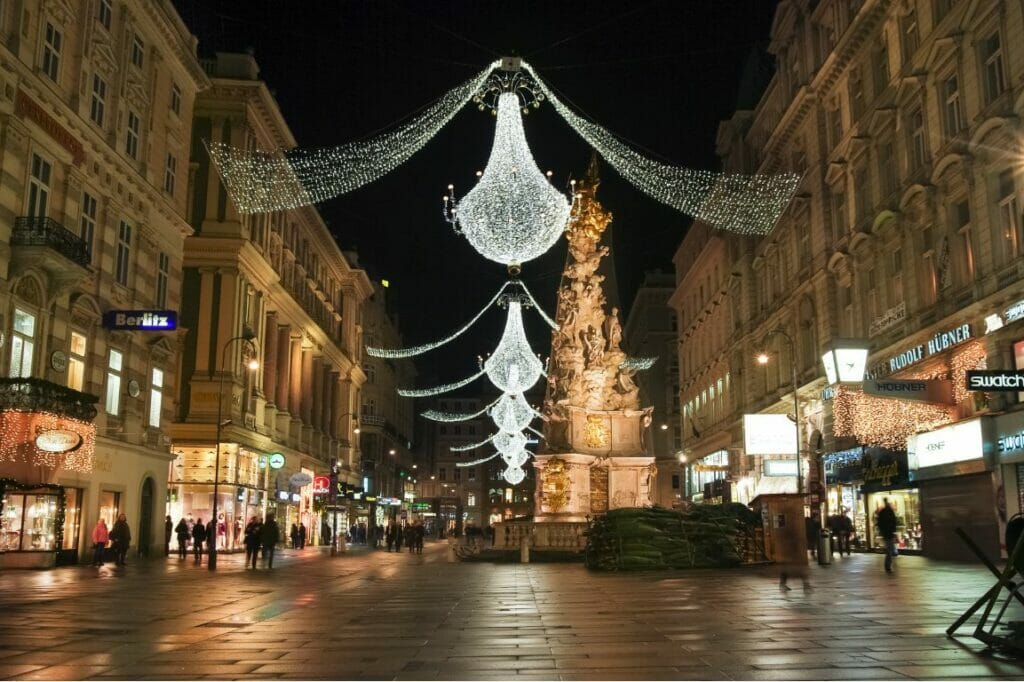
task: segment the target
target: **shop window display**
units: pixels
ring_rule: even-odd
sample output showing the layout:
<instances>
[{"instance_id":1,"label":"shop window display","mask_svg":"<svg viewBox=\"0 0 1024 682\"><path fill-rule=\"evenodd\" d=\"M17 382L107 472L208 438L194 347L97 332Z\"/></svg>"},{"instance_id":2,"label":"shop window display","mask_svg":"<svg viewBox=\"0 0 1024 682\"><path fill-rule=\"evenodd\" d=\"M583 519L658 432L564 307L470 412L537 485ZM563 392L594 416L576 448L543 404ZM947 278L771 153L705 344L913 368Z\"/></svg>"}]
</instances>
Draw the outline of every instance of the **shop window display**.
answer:
<instances>
[{"instance_id":1,"label":"shop window display","mask_svg":"<svg viewBox=\"0 0 1024 682\"><path fill-rule=\"evenodd\" d=\"M896 490L873 494L868 496L868 506L871 511L872 523L872 531L871 546L876 549L883 549L885 543L877 528L877 516L887 498L895 512L897 520L897 547L902 550L920 550L922 546L922 539L919 492L916 488L907 490Z\"/></svg>"},{"instance_id":2,"label":"shop window display","mask_svg":"<svg viewBox=\"0 0 1024 682\"><path fill-rule=\"evenodd\" d=\"M63 528L62 549L67 550L77 550L80 532L82 492L79 488L65 488L65 512Z\"/></svg>"},{"instance_id":3,"label":"shop window display","mask_svg":"<svg viewBox=\"0 0 1024 682\"><path fill-rule=\"evenodd\" d=\"M112 528L120 512L120 492L112 491L101 491L100 496L99 515L105 522L108 528Z\"/></svg>"},{"instance_id":4,"label":"shop window display","mask_svg":"<svg viewBox=\"0 0 1024 682\"><path fill-rule=\"evenodd\" d=\"M4 495L3 502L2 529L0 527L0 551L51 551L57 549L57 523L59 503L58 494L44 494L9 492Z\"/></svg>"}]
</instances>

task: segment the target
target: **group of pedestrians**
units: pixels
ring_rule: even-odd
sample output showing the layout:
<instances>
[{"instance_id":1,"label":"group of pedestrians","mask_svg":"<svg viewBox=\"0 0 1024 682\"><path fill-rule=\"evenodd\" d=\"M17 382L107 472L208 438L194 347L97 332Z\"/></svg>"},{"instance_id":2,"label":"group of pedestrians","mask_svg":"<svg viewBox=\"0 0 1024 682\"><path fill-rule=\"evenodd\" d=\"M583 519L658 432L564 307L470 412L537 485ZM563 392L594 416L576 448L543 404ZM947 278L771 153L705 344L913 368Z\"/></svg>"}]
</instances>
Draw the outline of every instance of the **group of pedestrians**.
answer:
<instances>
[{"instance_id":1,"label":"group of pedestrians","mask_svg":"<svg viewBox=\"0 0 1024 682\"><path fill-rule=\"evenodd\" d=\"M257 561L261 547L263 556L268 568L272 568L276 546L280 540L280 534L279 527L273 514L268 514L262 522L255 516L251 517L244 530L244 540L246 551L246 567L257 570Z\"/></svg>"},{"instance_id":2,"label":"group of pedestrians","mask_svg":"<svg viewBox=\"0 0 1024 682\"><path fill-rule=\"evenodd\" d=\"M401 551L404 544L410 553L422 554L425 534L425 528L421 523L407 524L399 524L391 523L384 532L385 541L388 552Z\"/></svg>"},{"instance_id":3,"label":"group of pedestrians","mask_svg":"<svg viewBox=\"0 0 1024 682\"><path fill-rule=\"evenodd\" d=\"M96 567L104 566L108 544L114 553L115 565L120 566L126 566L126 556L131 540L131 532L125 514L120 514L114 524L112 528L108 529L105 519L101 517L93 529L91 538L94 551L92 565Z\"/></svg>"},{"instance_id":4,"label":"group of pedestrians","mask_svg":"<svg viewBox=\"0 0 1024 682\"><path fill-rule=\"evenodd\" d=\"M292 549L304 549L306 544L307 530L304 524L295 524L293 523L291 527L290 536Z\"/></svg>"},{"instance_id":5,"label":"group of pedestrians","mask_svg":"<svg viewBox=\"0 0 1024 682\"><path fill-rule=\"evenodd\" d=\"M246 549L246 566L256 569L256 559L261 548L268 567L272 569L274 551L280 539L278 526L273 514L268 514L263 522L253 515L244 529L244 542ZM205 525L200 517L192 524L182 517L173 530L178 541L178 557L183 560L187 558L189 539L191 541L195 565L201 565L204 546L209 550L212 543L216 542L217 524L212 521ZM165 525L166 529L170 527L172 517L168 516ZM169 529L166 538L169 544Z\"/></svg>"}]
</instances>

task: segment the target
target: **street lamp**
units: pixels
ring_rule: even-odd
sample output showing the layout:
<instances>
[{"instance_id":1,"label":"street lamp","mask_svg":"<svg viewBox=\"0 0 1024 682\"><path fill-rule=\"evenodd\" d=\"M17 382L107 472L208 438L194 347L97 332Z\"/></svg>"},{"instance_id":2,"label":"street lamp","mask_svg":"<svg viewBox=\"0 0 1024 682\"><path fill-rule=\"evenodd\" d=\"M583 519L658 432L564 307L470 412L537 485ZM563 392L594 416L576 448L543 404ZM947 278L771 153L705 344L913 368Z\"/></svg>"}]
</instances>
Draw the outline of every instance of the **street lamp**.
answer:
<instances>
[{"instance_id":1,"label":"street lamp","mask_svg":"<svg viewBox=\"0 0 1024 682\"><path fill-rule=\"evenodd\" d=\"M798 379L796 359L796 346L791 336L781 328L777 328L768 334L767 338L777 335L785 339L789 346L789 354L791 374L795 424L796 432L797 493L803 495L802 446L800 431L800 417L798 393ZM769 364L770 356L765 352L761 352L756 357L756 361L763 366Z\"/></svg>"},{"instance_id":2,"label":"street lamp","mask_svg":"<svg viewBox=\"0 0 1024 682\"><path fill-rule=\"evenodd\" d=\"M337 526L338 504L337 492L338 484L338 474L340 473L341 465L335 457L332 463L332 489L330 498L333 502L332 507L332 540L330 552L330 556L336 556L338 549L338 537ZM358 417L358 413L354 412L349 412L343 414L338 417L339 427L341 422L345 417L354 416ZM358 435L359 431L358 425L353 432Z\"/></svg>"},{"instance_id":3,"label":"street lamp","mask_svg":"<svg viewBox=\"0 0 1024 682\"><path fill-rule=\"evenodd\" d=\"M230 419L224 421L222 412L225 366L227 362L226 355L228 349L234 341L241 341L252 351L253 356L246 364L247 369L252 370L258 369L259 365L256 359L256 350L254 342L256 335L251 329L246 328L242 335L233 337L227 340L222 348L217 408L216 433L216 445L212 515L210 522L214 528L212 544L208 542L208 569L212 571L217 568L217 551L219 522L218 520L219 482L219 471L222 431L223 426L232 423Z\"/></svg>"},{"instance_id":4,"label":"street lamp","mask_svg":"<svg viewBox=\"0 0 1024 682\"><path fill-rule=\"evenodd\" d=\"M822 360L829 385L833 385L837 383L861 383L864 378L869 350L867 341L852 339L833 339L827 346L822 356Z\"/></svg>"}]
</instances>

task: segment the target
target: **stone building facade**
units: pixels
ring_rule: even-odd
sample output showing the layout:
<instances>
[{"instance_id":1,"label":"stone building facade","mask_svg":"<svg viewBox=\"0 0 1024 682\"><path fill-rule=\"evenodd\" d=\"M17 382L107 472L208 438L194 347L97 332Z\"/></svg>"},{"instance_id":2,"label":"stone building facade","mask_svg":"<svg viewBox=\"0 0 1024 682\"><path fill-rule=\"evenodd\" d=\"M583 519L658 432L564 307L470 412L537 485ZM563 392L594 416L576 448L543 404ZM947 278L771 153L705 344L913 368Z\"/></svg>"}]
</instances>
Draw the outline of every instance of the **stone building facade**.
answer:
<instances>
[{"instance_id":1,"label":"stone building facade","mask_svg":"<svg viewBox=\"0 0 1024 682\"><path fill-rule=\"evenodd\" d=\"M672 300L680 315L680 359L685 445L696 461L693 475L723 479L697 494L720 493L740 501L793 484L790 467L744 453L742 413L793 413L791 370L795 364L804 470L810 514L849 510L864 546L878 545L872 517L886 496L898 509L901 548L947 558L965 554L952 529L963 525L988 551L998 551L1000 523L1021 507L1015 453L992 454L1015 427L1016 394L966 391L964 371L972 368L1007 369L1024 365L1016 305L1024 298L1024 274L1019 119L1024 102L1024 9L1016 2L959 0L864 0L859 2L790 0L779 3L768 46L777 63L763 91L720 125L717 150L726 168L750 172L797 171L804 179L790 207L771 233L760 240L712 232L696 224L677 252L677 290ZM820 355L837 339L864 339L869 345L868 377L952 380L952 395L943 405L889 400L862 395L858 387L827 388ZM949 446L959 453L939 463L926 454ZM876 480L880 470L896 470L897 475ZM768 354L765 366L753 360L762 350Z\"/></svg>"},{"instance_id":2,"label":"stone building facade","mask_svg":"<svg viewBox=\"0 0 1024 682\"><path fill-rule=\"evenodd\" d=\"M319 213L312 207L266 214L240 215L231 202L202 144L208 140L264 149L293 147L296 143L251 55L222 53L202 63L213 84L198 100L193 124L189 218L195 233L185 241L181 325L187 329L181 363L181 390L172 434L175 459L171 466L171 498L167 511L174 518L209 521L213 505L214 464L217 458L218 405L221 413L218 515L218 540L222 549L239 548L246 519L274 511L282 528L303 523L312 542L321 534L322 521L312 479L338 468L338 480L356 487L361 481L357 442L360 391L364 381L361 309L373 290L369 278L342 253ZM342 514L338 528L353 520Z\"/></svg>"},{"instance_id":3,"label":"stone building facade","mask_svg":"<svg viewBox=\"0 0 1024 682\"><path fill-rule=\"evenodd\" d=\"M125 513L132 534L131 549L147 554L163 551L163 515L169 455L167 428L173 417L179 338L172 318L180 306L180 276L184 240L191 230L185 219L192 110L197 93L210 85L196 58L196 42L168 0L140 3L103 0L48 2L30 1L0 6L0 166L0 328L2 335L0 402L4 446L0 466L3 506L0 551L7 566L72 562L91 553L90 532L100 517L109 524Z\"/></svg>"}]
</instances>

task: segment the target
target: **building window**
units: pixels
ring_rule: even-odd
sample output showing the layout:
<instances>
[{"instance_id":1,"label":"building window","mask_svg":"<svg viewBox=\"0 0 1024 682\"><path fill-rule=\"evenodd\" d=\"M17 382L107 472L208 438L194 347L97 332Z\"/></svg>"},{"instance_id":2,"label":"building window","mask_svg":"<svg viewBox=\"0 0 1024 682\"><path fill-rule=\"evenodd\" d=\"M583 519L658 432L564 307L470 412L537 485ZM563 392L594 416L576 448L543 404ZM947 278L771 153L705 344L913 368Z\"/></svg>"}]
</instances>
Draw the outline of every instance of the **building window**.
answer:
<instances>
[{"instance_id":1,"label":"building window","mask_svg":"<svg viewBox=\"0 0 1024 682\"><path fill-rule=\"evenodd\" d=\"M843 133L841 108L837 106L836 108L827 110L826 115L829 138L829 146L830 150L836 147L841 141Z\"/></svg>"},{"instance_id":2,"label":"building window","mask_svg":"<svg viewBox=\"0 0 1024 682\"><path fill-rule=\"evenodd\" d=\"M441 466L438 470L438 479L441 481L446 481L446 468Z\"/></svg>"},{"instance_id":3,"label":"building window","mask_svg":"<svg viewBox=\"0 0 1024 682\"><path fill-rule=\"evenodd\" d=\"M162 369L153 368L152 373L149 418L148 422L150 427L159 428L161 424L162 406L164 373Z\"/></svg>"},{"instance_id":4,"label":"building window","mask_svg":"<svg viewBox=\"0 0 1024 682\"><path fill-rule=\"evenodd\" d=\"M916 10L911 3L908 13L900 20L900 27L903 38L903 59L904 65L909 64L917 50L919 45L919 34Z\"/></svg>"},{"instance_id":5,"label":"building window","mask_svg":"<svg viewBox=\"0 0 1024 682\"><path fill-rule=\"evenodd\" d=\"M42 70L49 78L55 82L59 82L61 52L62 48L62 34L49 22L46 23L44 45L42 59Z\"/></svg>"},{"instance_id":6,"label":"building window","mask_svg":"<svg viewBox=\"0 0 1024 682\"><path fill-rule=\"evenodd\" d=\"M896 169L895 156L892 141L880 145L878 149L879 172L880 172L882 192L883 196L887 197L893 193L897 188L897 174Z\"/></svg>"},{"instance_id":7,"label":"building window","mask_svg":"<svg viewBox=\"0 0 1024 682\"><path fill-rule=\"evenodd\" d=\"M903 269L901 248L897 247L892 252L890 264L891 269L892 293L892 304L895 306L903 302L904 298L902 279L902 273Z\"/></svg>"},{"instance_id":8,"label":"building window","mask_svg":"<svg viewBox=\"0 0 1024 682\"><path fill-rule=\"evenodd\" d=\"M1003 56L999 31L997 30L982 41L981 46L981 55L983 71L983 79L986 103L990 103L1006 90L1005 73L1003 61Z\"/></svg>"},{"instance_id":9,"label":"building window","mask_svg":"<svg viewBox=\"0 0 1024 682\"><path fill-rule=\"evenodd\" d=\"M176 170L176 159L172 154L168 154L166 161L164 183L164 191L173 195L175 190Z\"/></svg>"},{"instance_id":10,"label":"building window","mask_svg":"<svg viewBox=\"0 0 1024 682\"><path fill-rule=\"evenodd\" d=\"M879 95L888 85L890 80L890 75L888 47L884 33L882 34L881 40L874 53L872 64L872 75L874 83L875 95Z\"/></svg>"},{"instance_id":11,"label":"building window","mask_svg":"<svg viewBox=\"0 0 1024 682\"><path fill-rule=\"evenodd\" d=\"M131 250L132 227L125 221L123 220L119 223L115 265L115 281L122 286L127 286L129 277L129 265Z\"/></svg>"},{"instance_id":12,"label":"building window","mask_svg":"<svg viewBox=\"0 0 1024 682\"><path fill-rule=\"evenodd\" d=\"M32 376L36 325L36 318L33 314L15 307L12 330L10 373L11 378L26 378Z\"/></svg>"},{"instance_id":13,"label":"building window","mask_svg":"<svg viewBox=\"0 0 1024 682\"><path fill-rule=\"evenodd\" d=\"M131 63L136 67L141 69L143 67L144 59L145 46L141 38L136 34L133 39L131 50Z\"/></svg>"},{"instance_id":14,"label":"building window","mask_svg":"<svg viewBox=\"0 0 1024 682\"><path fill-rule=\"evenodd\" d=\"M472 482L476 480L476 471L475 467L471 467L467 469L467 481Z\"/></svg>"},{"instance_id":15,"label":"building window","mask_svg":"<svg viewBox=\"0 0 1024 682\"><path fill-rule=\"evenodd\" d=\"M880 309L878 297L878 291L876 281L874 267L865 270L865 278L867 287L869 314L869 318L872 322L880 316Z\"/></svg>"},{"instance_id":16,"label":"building window","mask_svg":"<svg viewBox=\"0 0 1024 682\"><path fill-rule=\"evenodd\" d=\"M83 192L82 207L80 221L80 237L85 243L87 251L91 260L97 216L97 199L87 192Z\"/></svg>"},{"instance_id":17,"label":"building window","mask_svg":"<svg viewBox=\"0 0 1024 682\"><path fill-rule=\"evenodd\" d=\"M937 23L948 14L957 0L935 0L934 5L934 22Z\"/></svg>"},{"instance_id":18,"label":"building window","mask_svg":"<svg viewBox=\"0 0 1024 682\"><path fill-rule=\"evenodd\" d=\"M123 368L123 354L119 351L111 349L109 353L107 377L105 408L107 413L115 416L119 414L121 389L121 376Z\"/></svg>"},{"instance_id":19,"label":"building window","mask_svg":"<svg viewBox=\"0 0 1024 682\"><path fill-rule=\"evenodd\" d=\"M857 189L856 198L856 202L857 220L859 223L865 221L871 217L872 203L871 190L867 170L863 165L855 171L854 178L855 185Z\"/></svg>"},{"instance_id":20,"label":"building window","mask_svg":"<svg viewBox=\"0 0 1024 682\"><path fill-rule=\"evenodd\" d=\"M974 247L971 226L970 206L968 200L965 198L954 203L952 207L952 223L959 237L960 245L960 258L961 284L965 285L973 281L975 277Z\"/></svg>"},{"instance_id":21,"label":"building window","mask_svg":"<svg viewBox=\"0 0 1024 682\"><path fill-rule=\"evenodd\" d=\"M680 487L680 478L679 474L672 474L671 481L672 488L677 491Z\"/></svg>"},{"instance_id":22,"label":"building window","mask_svg":"<svg viewBox=\"0 0 1024 682\"><path fill-rule=\"evenodd\" d=\"M832 197L832 218L833 242L838 241L847 233L845 193L840 190L833 190Z\"/></svg>"},{"instance_id":23,"label":"building window","mask_svg":"<svg viewBox=\"0 0 1024 682\"><path fill-rule=\"evenodd\" d=\"M167 294L170 270L170 260L168 254L160 253L158 259L158 266L156 290L156 297L155 301L158 308L163 309L167 307Z\"/></svg>"},{"instance_id":24,"label":"building window","mask_svg":"<svg viewBox=\"0 0 1024 682\"><path fill-rule=\"evenodd\" d=\"M916 169L924 165L927 159L927 147L924 124L923 110L919 107L912 111L908 117L908 128L910 139L910 169Z\"/></svg>"},{"instance_id":25,"label":"building window","mask_svg":"<svg viewBox=\"0 0 1024 682\"><path fill-rule=\"evenodd\" d=\"M107 89L107 83L98 75L94 73L92 88L90 111L90 119L100 127L104 126L105 116L105 100Z\"/></svg>"},{"instance_id":26,"label":"building window","mask_svg":"<svg viewBox=\"0 0 1024 682\"><path fill-rule=\"evenodd\" d=\"M29 187L27 211L27 215L31 217L46 217L48 212L49 185L51 173L51 164L34 152L32 156L31 175L29 181Z\"/></svg>"},{"instance_id":27,"label":"building window","mask_svg":"<svg viewBox=\"0 0 1024 682\"><path fill-rule=\"evenodd\" d=\"M460 425L455 425L454 428L454 434L456 435L460 435L462 434L462 430Z\"/></svg>"},{"instance_id":28,"label":"building window","mask_svg":"<svg viewBox=\"0 0 1024 682\"><path fill-rule=\"evenodd\" d=\"M125 150L127 155L133 159L137 159L139 142L140 126L140 121L139 116L132 111L129 111L127 119L126 142Z\"/></svg>"},{"instance_id":29,"label":"building window","mask_svg":"<svg viewBox=\"0 0 1024 682\"><path fill-rule=\"evenodd\" d=\"M467 507L476 507L476 497L475 493L467 493Z\"/></svg>"},{"instance_id":30,"label":"building window","mask_svg":"<svg viewBox=\"0 0 1024 682\"><path fill-rule=\"evenodd\" d=\"M1021 233L1021 223L1017 205L1015 182L1012 170L1008 169L999 174L998 178L999 200L999 221L997 227L1002 232L1001 248L996 250L1001 253L1001 262L1004 264L1020 255L1022 242L1024 237Z\"/></svg>"},{"instance_id":31,"label":"building window","mask_svg":"<svg viewBox=\"0 0 1024 682\"><path fill-rule=\"evenodd\" d=\"M513 488L505 488L504 493L504 498L506 503L513 503Z\"/></svg>"},{"instance_id":32,"label":"building window","mask_svg":"<svg viewBox=\"0 0 1024 682\"><path fill-rule=\"evenodd\" d=\"M453 478L454 482L461 482L461 478L462 470L457 467L453 469Z\"/></svg>"},{"instance_id":33,"label":"building window","mask_svg":"<svg viewBox=\"0 0 1024 682\"><path fill-rule=\"evenodd\" d=\"M82 392L84 388L85 364L87 345L87 339L85 335L77 332L72 331L69 346L68 372L67 383L68 387Z\"/></svg>"},{"instance_id":34,"label":"building window","mask_svg":"<svg viewBox=\"0 0 1024 682\"><path fill-rule=\"evenodd\" d=\"M964 118L957 74L953 74L942 82L942 89L941 96L943 103L943 122L946 136L951 139L964 129Z\"/></svg>"},{"instance_id":35,"label":"building window","mask_svg":"<svg viewBox=\"0 0 1024 682\"><path fill-rule=\"evenodd\" d=\"M181 112L181 92L180 88L177 84L173 84L171 89L170 106L172 112L176 115L180 116Z\"/></svg>"},{"instance_id":36,"label":"building window","mask_svg":"<svg viewBox=\"0 0 1024 682\"><path fill-rule=\"evenodd\" d=\"M98 14L97 19L101 25L108 30L111 28L112 20L112 0L100 0L99 3Z\"/></svg>"}]
</instances>

